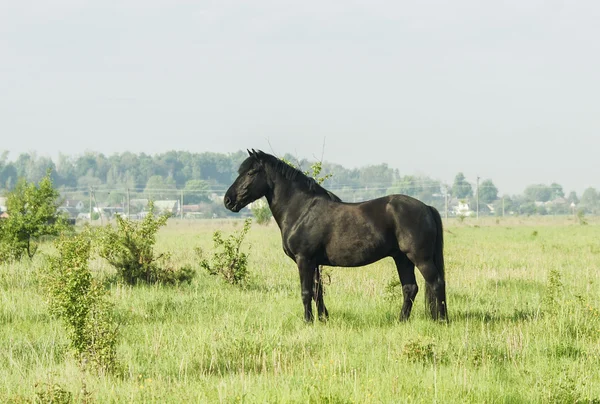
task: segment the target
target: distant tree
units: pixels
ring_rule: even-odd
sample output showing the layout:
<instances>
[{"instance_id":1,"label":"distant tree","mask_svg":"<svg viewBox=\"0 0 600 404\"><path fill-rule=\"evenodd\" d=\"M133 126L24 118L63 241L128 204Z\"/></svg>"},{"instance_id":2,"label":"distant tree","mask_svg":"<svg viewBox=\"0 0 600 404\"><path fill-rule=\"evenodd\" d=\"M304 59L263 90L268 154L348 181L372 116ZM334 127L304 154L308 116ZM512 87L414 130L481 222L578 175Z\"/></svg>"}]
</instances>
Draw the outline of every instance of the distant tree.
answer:
<instances>
[{"instance_id":1,"label":"distant tree","mask_svg":"<svg viewBox=\"0 0 600 404\"><path fill-rule=\"evenodd\" d=\"M534 215L537 211L536 205L533 201L529 201L524 203L519 206L519 214L530 216L528 215Z\"/></svg>"},{"instance_id":2,"label":"distant tree","mask_svg":"<svg viewBox=\"0 0 600 404\"><path fill-rule=\"evenodd\" d=\"M401 178L393 183L391 187L387 189L387 194L402 194L414 197L418 195L421 190L421 187L418 180L415 176L407 175Z\"/></svg>"},{"instance_id":3,"label":"distant tree","mask_svg":"<svg viewBox=\"0 0 600 404\"><path fill-rule=\"evenodd\" d=\"M102 185L103 185L103 181L99 178L92 176L84 175L86 176L82 176L77 179L77 183L78 187L88 189L92 187L98 187Z\"/></svg>"},{"instance_id":4,"label":"distant tree","mask_svg":"<svg viewBox=\"0 0 600 404\"><path fill-rule=\"evenodd\" d=\"M561 185L556 183L552 183L550 186L551 191L552 193L551 200L553 199L560 198L564 198L565 194Z\"/></svg>"},{"instance_id":5,"label":"distant tree","mask_svg":"<svg viewBox=\"0 0 600 404\"><path fill-rule=\"evenodd\" d=\"M147 194L150 199L176 199L177 197L175 182L173 179L169 178L165 179L158 175L154 175L148 179L144 192Z\"/></svg>"},{"instance_id":6,"label":"distant tree","mask_svg":"<svg viewBox=\"0 0 600 404\"><path fill-rule=\"evenodd\" d=\"M504 195L501 199L497 199L493 202L494 212L495 216L502 216L503 214L508 215L515 212L518 212L519 208L518 204L508 195Z\"/></svg>"},{"instance_id":7,"label":"distant tree","mask_svg":"<svg viewBox=\"0 0 600 404\"><path fill-rule=\"evenodd\" d=\"M570 204L573 203L577 205L578 203L579 205L579 199L575 191L571 191L568 196L567 198L567 202Z\"/></svg>"},{"instance_id":8,"label":"distant tree","mask_svg":"<svg viewBox=\"0 0 600 404\"><path fill-rule=\"evenodd\" d=\"M10 189L16 184L18 177L17 171L15 167L12 163L8 162L8 151L3 151L0 155L0 189Z\"/></svg>"},{"instance_id":9,"label":"distant tree","mask_svg":"<svg viewBox=\"0 0 600 404\"><path fill-rule=\"evenodd\" d=\"M395 170L391 168L389 168L387 164L381 164L377 165L372 165L364 167L360 170L359 178L361 185L369 188L386 187L386 188L391 184L393 179L397 174Z\"/></svg>"},{"instance_id":10,"label":"distant tree","mask_svg":"<svg viewBox=\"0 0 600 404\"><path fill-rule=\"evenodd\" d=\"M406 175L393 182L392 186L386 190L386 194L402 194L414 197L428 204L431 204L442 199L441 188L440 182L425 176L420 176Z\"/></svg>"},{"instance_id":11,"label":"distant tree","mask_svg":"<svg viewBox=\"0 0 600 404\"><path fill-rule=\"evenodd\" d=\"M452 195L459 199L469 198L469 197L473 196L473 192L471 184L467 182L465 177L463 173L459 172L456 176L452 188Z\"/></svg>"},{"instance_id":12,"label":"distant tree","mask_svg":"<svg viewBox=\"0 0 600 404\"><path fill-rule=\"evenodd\" d=\"M498 190L493 183L491 179L486 179L480 183L479 190L479 197L481 203L489 204L498 199Z\"/></svg>"},{"instance_id":13,"label":"distant tree","mask_svg":"<svg viewBox=\"0 0 600 404\"><path fill-rule=\"evenodd\" d=\"M580 202L581 207L588 213L594 214L600 211L600 196L597 190L592 187L588 187L590 188L585 189L582 195Z\"/></svg>"},{"instance_id":14,"label":"distant tree","mask_svg":"<svg viewBox=\"0 0 600 404\"><path fill-rule=\"evenodd\" d=\"M553 193L553 189L548 186L544 184L534 184L529 186L525 189L524 194L525 198L529 201L533 201L546 202L552 199Z\"/></svg>"},{"instance_id":15,"label":"distant tree","mask_svg":"<svg viewBox=\"0 0 600 404\"><path fill-rule=\"evenodd\" d=\"M207 182L202 180L195 179L189 180L185 183L184 192L184 204L197 204L203 202L208 202L209 200L208 196L209 186Z\"/></svg>"},{"instance_id":16,"label":"distant tree","mask_svg":"<svg viewBox=\"0 0 600 404\"><path fill-rule=\"evenodd\" d=\"M57 168L57 172L59 179L57 183L63 186L70 187L76 187L78 178L77 177L72 159L68 156L59 152Z\"/></svg>"}]
</instances>

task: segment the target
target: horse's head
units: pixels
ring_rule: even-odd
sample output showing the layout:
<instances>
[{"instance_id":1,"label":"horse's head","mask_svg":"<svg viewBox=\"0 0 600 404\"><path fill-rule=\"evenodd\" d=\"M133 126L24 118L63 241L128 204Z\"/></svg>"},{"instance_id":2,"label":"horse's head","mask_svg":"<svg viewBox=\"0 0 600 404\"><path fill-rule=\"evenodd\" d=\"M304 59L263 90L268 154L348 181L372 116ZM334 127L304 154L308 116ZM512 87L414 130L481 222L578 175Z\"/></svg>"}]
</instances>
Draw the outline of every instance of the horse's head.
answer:
<instances>
[{"instance_id":1,"label":"horse's head","mask_svg":"<svg viewBox=\"0 0 600 404\"><path fill-rule=\"evenodd\" d=\"M261 160L261 156L265 153L256 150L248 151L249 156L240 166L238 172L238 176L234 182L227 191L224 198L224 204L226 208L234 212L238 212L250 203L264 196L267 192L269 188L268 183L267 176L264 165Z\"/></svg>"}]
</instances>

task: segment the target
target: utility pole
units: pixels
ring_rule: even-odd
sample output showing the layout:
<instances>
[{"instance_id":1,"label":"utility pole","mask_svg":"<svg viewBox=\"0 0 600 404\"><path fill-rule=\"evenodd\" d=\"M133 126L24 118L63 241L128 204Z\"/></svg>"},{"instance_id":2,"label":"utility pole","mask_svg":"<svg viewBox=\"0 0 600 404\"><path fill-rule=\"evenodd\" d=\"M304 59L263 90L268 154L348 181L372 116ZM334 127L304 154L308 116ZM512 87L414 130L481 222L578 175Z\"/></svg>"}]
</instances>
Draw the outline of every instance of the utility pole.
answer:
<instances>
[{"instance_id":1,"label":"utility pole","mask_svg":"<svg viewBox=\"0 0 600 404\"><path fill-rule=\"evenodd\" d=\"M183 219L183 213L184 195L184 191L185 190L181 189L180 207L180 219Z\"/></svg>"},{"instance_id":2,"label":"utility pole","mask_svg":"<svg viewBox=\"0 0 600 404\"><path fill-rule=\"evenodd\" d=\"M127 192L126 197L127 195L127 218L130 219L130 190L131 189L127 188Z\"/></svg>"},{"instance_id":3,"label":"utility pole","mask_svg":"<svg viewBox=\"0 0 600 404\"><path fill-rule=\"evenodd\" d=\"M506 216L505 215L505 199L503 195L502 197L502 217Z\"/></svg>"},{"instance_id":4,"label":"utility pole","mask_svg":"<svg viewBox=\"0 0 600 404\"><path fill-rule=\"evenodd\" d=\"M98 206L95 196L95 194L92 187L92 195L94 203L98 210L100 221L100 225L103 226L102 211Z\"/></svg>"},{"instance_id":5,"label":"utility pole","mask_svg":"<svg viewBox=\"0 0 600 404\"><path fill-rule=\"evenodd\" d=\"M445 190L445 219L448 220L448 188L446 185Z\"/></svg>"},{"instance_id":6,"label":"utility pole","mask_svg":"<svg viewBox=\"0 0 600 404\"><path fill-rule=\"evenodd\" d=\"M477 176L477 191L476 189L477 196L476 201L477 199L477 219L479 219L479 182L480 178L481 177Z\"/></svg>"},{"instance_id":7,"label":"utility pole","mask_svg":"<svg viewBox=\"0 0 600 404\"><path fill-rule=\"evenodd\" d=\"M89 194L90 192L89 198L90 222L91 224L92 220L92 216L93 210L92 203L93 187L90 187L90 189Z\"/></svg>"}]
</instances>

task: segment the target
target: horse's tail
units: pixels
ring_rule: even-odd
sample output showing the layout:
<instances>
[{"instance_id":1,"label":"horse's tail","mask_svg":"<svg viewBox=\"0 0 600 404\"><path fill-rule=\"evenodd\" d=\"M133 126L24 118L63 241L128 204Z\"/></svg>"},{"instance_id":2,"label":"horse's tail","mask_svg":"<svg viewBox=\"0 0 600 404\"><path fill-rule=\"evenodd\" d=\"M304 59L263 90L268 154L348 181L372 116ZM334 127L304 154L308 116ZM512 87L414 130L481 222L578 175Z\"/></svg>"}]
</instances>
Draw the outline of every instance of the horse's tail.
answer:
<instances>
[{"instance_id":1,"label":"horse's tail","mask_svg":"<svg viewBox=\"0 0 600 404\"><path fill-rule=\"evenodd\" d=\"M436 230L436 234L433 258L434 265L438 271L439 276L436 287L432 288L428 283L426 289L427 302L431 311L433 318L447 321L447 305L444 275L445 270L444 266L443 245L443 228L441 216L436 208L429 206L431 212L435 223Z\"/></svg>"},{"instance_id":2,"label":"horse's tail","mask_svg":"<svg viewBox=\"0 0 600 404\"><path fill-rule=\"evenodd\" d=\"M444 272L445 270L444 265L443 246L444 248L443 233L443 229L442 220L440 215L438 211L435 207L429 206L429 208L433 216L436 228L436 237L434 255L434 262L437 268L440 273L442 280L444 280ZM445 295L444 298L445 301Z\"/></svg>"}]
</instances>

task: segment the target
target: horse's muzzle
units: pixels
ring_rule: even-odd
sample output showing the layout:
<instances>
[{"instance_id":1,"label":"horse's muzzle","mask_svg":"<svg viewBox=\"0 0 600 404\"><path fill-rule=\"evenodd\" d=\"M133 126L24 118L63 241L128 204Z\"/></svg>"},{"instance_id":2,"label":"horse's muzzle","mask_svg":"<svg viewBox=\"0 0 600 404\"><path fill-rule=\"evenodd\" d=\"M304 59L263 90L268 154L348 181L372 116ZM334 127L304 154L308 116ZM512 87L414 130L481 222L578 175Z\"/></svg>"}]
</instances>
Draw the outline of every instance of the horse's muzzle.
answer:
<instances>
[{"instance_id":1,"label":"horse's muzzle","mask_svg":"<svg viewBox=\"0 0 600 404\"><path fill-rule=\"evenodd\" d=\"M233 212L237 212L241 209L238 208L238 205L233 202L230 197L226 196L224 198L224 204L227 209Z\"/></svg>"}]
</instances>

